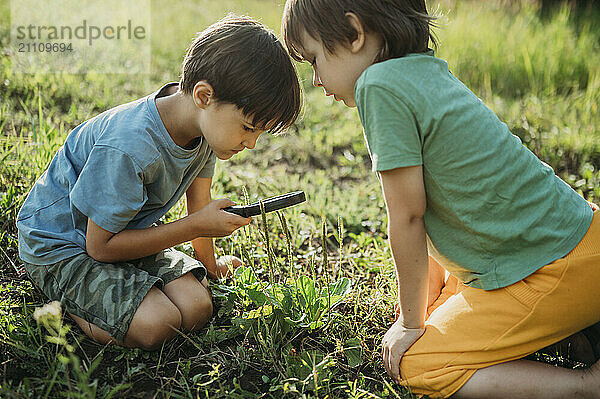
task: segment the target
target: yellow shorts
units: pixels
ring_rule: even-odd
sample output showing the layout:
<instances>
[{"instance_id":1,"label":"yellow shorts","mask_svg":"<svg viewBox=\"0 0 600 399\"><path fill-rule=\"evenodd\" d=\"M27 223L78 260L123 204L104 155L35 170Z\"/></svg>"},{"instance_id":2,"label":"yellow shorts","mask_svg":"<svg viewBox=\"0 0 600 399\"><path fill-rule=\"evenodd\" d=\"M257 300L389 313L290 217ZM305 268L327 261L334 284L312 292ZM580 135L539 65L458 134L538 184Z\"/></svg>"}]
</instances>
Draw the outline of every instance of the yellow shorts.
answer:
<instances>
[{"instance_id":1,"label":"yellow shorts","mask_svg":"<svg viewBox=\"0 0 600 399\"><path fill-rule=\"evenodd\" d=\"M450 276L438 299L430 306L425 333L405 354L401 362L401 373L404 385L408 385L413 393L424 394L434 397L449 397L463 386L478 369L524 357L600 321L600 224L600 212L596 211L591 225L581 242L566 256L543 267L523 280L504 288L488 291L466 286Z\"/></svg>"}]
</instances>

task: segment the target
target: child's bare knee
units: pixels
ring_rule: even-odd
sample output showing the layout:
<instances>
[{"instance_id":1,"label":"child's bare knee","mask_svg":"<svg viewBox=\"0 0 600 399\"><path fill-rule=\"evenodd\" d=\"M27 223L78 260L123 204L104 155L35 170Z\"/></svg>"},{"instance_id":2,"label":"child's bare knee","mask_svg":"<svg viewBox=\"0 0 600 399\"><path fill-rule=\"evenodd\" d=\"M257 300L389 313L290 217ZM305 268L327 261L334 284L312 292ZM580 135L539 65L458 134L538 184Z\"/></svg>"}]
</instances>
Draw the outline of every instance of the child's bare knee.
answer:
<instances>
[{"instance_id":1,"label":"child's bare knee","mask_svg":"<svg viewBox=\"0 0 600 399\"><path fill-rule=\"evenodd\" d=\"M212 318L213 306L210 290L196 279L191 273L187 273L166 285L163 290L166 295L179 310L182 317L182 329L185 331L191 331L196 330L202 327Z\"/></svg>"},{"instance_id":2,"label":"child's bare knee","mask_svg":"<svg viewBox=\"0 0 600 399\"><path fill-rule=\"evenodd\" d=\"M213 313L213 306L212 299L208 291L202 292L200 293L188 301L181 306L182 322L181 326L183 330L188 331L196 330L204 326L210 319Z\"/></svg>"},{"instance_id":3,"label":"child's bare knee","mask_svg":"<svg viewBox=\"0 0 600 399\"><path fill-rule=\"evenodd\" d=\"M156 288L152 288L142 302L134 315L129 327L125 340L126 346L130 346L139 347L148 350L153 350L158 348L166 341L176 336L182 324L182 316L179 310L161 291Z\"/></svg>"},{"instance_id":4,"label":"child's bare knee","mask_svg":"<svg viewBox=\"0 0 600 399\"><path fill-rule=\"evenodd\" d=\"M135 335L135 338L140 348L147 350L157 350L165 342L175 337L181 327L182 321L181 314L174 305L173 308L156 312L155 317L151 318L145 320L137 326L139 329Z\"/></svg>"}]
</instances>

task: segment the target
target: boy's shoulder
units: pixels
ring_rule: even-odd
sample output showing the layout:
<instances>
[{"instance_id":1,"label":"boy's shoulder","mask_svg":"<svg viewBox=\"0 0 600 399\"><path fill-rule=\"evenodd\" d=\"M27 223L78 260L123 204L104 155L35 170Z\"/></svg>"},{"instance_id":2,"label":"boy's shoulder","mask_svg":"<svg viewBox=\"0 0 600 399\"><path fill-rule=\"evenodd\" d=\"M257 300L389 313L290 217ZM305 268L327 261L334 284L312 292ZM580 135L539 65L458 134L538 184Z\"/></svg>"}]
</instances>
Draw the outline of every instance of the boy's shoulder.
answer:
<instances>
[{"instance_id":1,"label":"boy's shoulder","mask_svg":"<svg viewBox=\"0 0 600 399\"><path fill-rule=\"evenodd\" d=\"M390 88L403 83L403 82L411 86L423 80L435 79L436 75L440 77L445 76L449 73L448 66L445 61L434 56L433 50L423 53L418 53L408 54L403 57L390 59L382 62L376 63L368 67L358 79L357 84L358 88L365 86L374 85Z\"/></svg>"},{"instance_id":2,"label":"boy's shoulder","mask_svg":"<svg viewBox=\"0 0 600 399\"><path fill-rule=\"evenodd\" d=\"M130 102L119 105L107 110L85 122L73 131L76 140L90 140L95 147L103 147L118 151L132 158L143 168L155 161L160 155L159 147L167 145L166 130L162 123L154 102L155 93Z\"/></svg>"},{"instance_id":3,"label":"boy's shoulder","mask_svg":"<svg viewBox=\"0 0 600 399\"><path fill-rule=\"evenodd\" d=\"M93 133L94 139L99 140L111 136L112 132L116 137L121 132L125 130L136 129L140 121L147 119L148 112L147 107L147 101L148 95L136 100L118 105L104 111L83 122L83 123L72 131L79 134L84 132L88 134Z\"/></svg>"}]
</instances>

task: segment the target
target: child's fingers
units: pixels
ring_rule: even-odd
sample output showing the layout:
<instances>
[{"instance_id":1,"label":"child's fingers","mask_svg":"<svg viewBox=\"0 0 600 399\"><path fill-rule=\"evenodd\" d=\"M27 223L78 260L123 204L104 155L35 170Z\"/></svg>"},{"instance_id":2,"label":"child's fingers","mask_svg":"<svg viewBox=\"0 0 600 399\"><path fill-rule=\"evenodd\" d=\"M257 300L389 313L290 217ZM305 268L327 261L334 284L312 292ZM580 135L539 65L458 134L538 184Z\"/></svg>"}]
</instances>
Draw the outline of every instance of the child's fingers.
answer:
<instances>
[{"instance_id":1,"label":"child's fingers","mask_svg":"<svg viewBox=\"0 0 600 399\"><path fill-rule=\"evenodd\" d=\"M251 217L244 217L234 214L227 213L229 214L227 215L233 215L233 219L234 218L231 222L236 226L236 229L247 225L252 221Z\"/></svg>"},{"instance_id":2,"label":"child's fingers","mask_svg":"<svg viewBox=\"0 0 600 399\"><path fill-rule=\"evenodd\" d=\"M251 223L252 220L251 217L246 218L232 213L229 213L225 211L220 211L226 214L225 219L226 217L226 223L230 226L232 230L231 229L230 235L234 231Z\"/></svg>"},{"instance_id":3,"label":"child's fingers","mask_svg":"<svg viewBox=\"0 0 600 399\"><path fill-rule=\"evenodd\" d=\"M399 371L400 362L401 358L404 353L403 351L399 356L395 353L391 352L389 356L390 361L389 359L390 374L393 379L398 382L400 379L400 369Z\"/></svg>"},{"instance_id":4,"label":"child's fingers","mask_svg":"<svg viewBox=\"0 0 600 399\"><path fill-rule=\"evenodd\" d=\"M383 364L386 371L390 377L396 381L400 380L399 379L399 369L400 361L404 352L400 353L396 351L392 350L392 346L388 344L383 346L382 350Z\"/></svg>"},{"instance_id":5,"label":"child's fingers","mask_svg":"<svg viewBox=\"0 0 600 399\"><path fill-rule=\"evenodd\" d=\"M225 265L230 266L235 269L236 268L242 265L243 263L241 259L235 256L231 255L224 255L220 257L219 257L217 261L217 263Z\"/></svg>"},{"instance_id":6,"label":"child's fingers","mask_svg":"<svg viewBox=\"0 0 600 399\"><path fill-rule=\"evenodd\" d=\"M236 205L237 204L228 198L224 198L222 199L218 199L213 201L213 203L217 208L218 209L222 209L231 206Z\"/></svg>"},{"instance_id":7,"label":"child's fingers","mask_svg":"<svg viewBox=\"0 0 600 399\"><path fill-rule=\"evenodd\" d=\"M393 327L387 331L382 340L382 358L384 367L389 375L394 378L392 366L392 361L391 357L392 353L391 348L393 344Z\"/></svg>"},{"instance_id":8,"label":"child's fingers","mask_svg":"<svg viewBox=\"0 0 600 399\"><path fill-rule=\"evenodd\" d=\"M384 367L389 376L390 374L391 376L391 370L389 366L389 349L386 345L382 346L382 358Z\"/></svg>"},{"instance_id":9,"label":"child's fingers","mask_svg":"<svg viewBox=\"0 0 600 399\"><path fill-rule=\"evenodd\" d=\"M384 362L384 366L389 375L396 381L400 381L400 362L406 351L422 336L425 331L425 328L407 328L403 327L401 321L397 320L386 333L382 340L382 354Z\"/></svg>"}]
</instances>

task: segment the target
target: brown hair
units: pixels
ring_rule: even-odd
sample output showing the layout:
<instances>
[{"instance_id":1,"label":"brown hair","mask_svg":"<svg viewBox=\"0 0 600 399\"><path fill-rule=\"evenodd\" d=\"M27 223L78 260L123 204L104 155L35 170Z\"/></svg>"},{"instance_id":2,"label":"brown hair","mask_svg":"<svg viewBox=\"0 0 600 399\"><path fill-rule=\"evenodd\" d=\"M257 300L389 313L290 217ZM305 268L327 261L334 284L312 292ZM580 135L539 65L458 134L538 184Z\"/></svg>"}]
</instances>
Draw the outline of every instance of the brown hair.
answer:
<instances>
[{"instance_id":1,"label":"brown hair","mask_svg":"<svg viewBox=\"0 0 600 399\"><path fill-rule=\"evenodd\" d=\"M182 91L187 94L191 94L196 83L205 79L213 88L216 101L237 105L244 115L253 117L252 124L262 130L269 130L276 133L285 129L293 123L300 113L301 103L300 87L296 71L282 44L270 29L248 17L229 15L198 34L191 44L183 61L180 85Z\"/></svg>"},{"instance_id":2,"label":"brown hair","mask_svg":"<svg viewBox=\"0 0 600 399\"><path fill-rule=\"evenodd\" d=\"M347 45L356 39L357 32L349 23L345 15L348 11L356 14L364 26L366 31L380 35L383 41L382 49L376 58L376 62L402 57L409 53L420 53L428 50L430 41L435 48L437 41L431 30L435 17L428 14L424 0L287 0L282 20L282 36L290 54L296 61L303 61L302 33L305 32L316 40L321 41L328 52L332 55L337 44Z\"/></svg>"}]
</instances>

